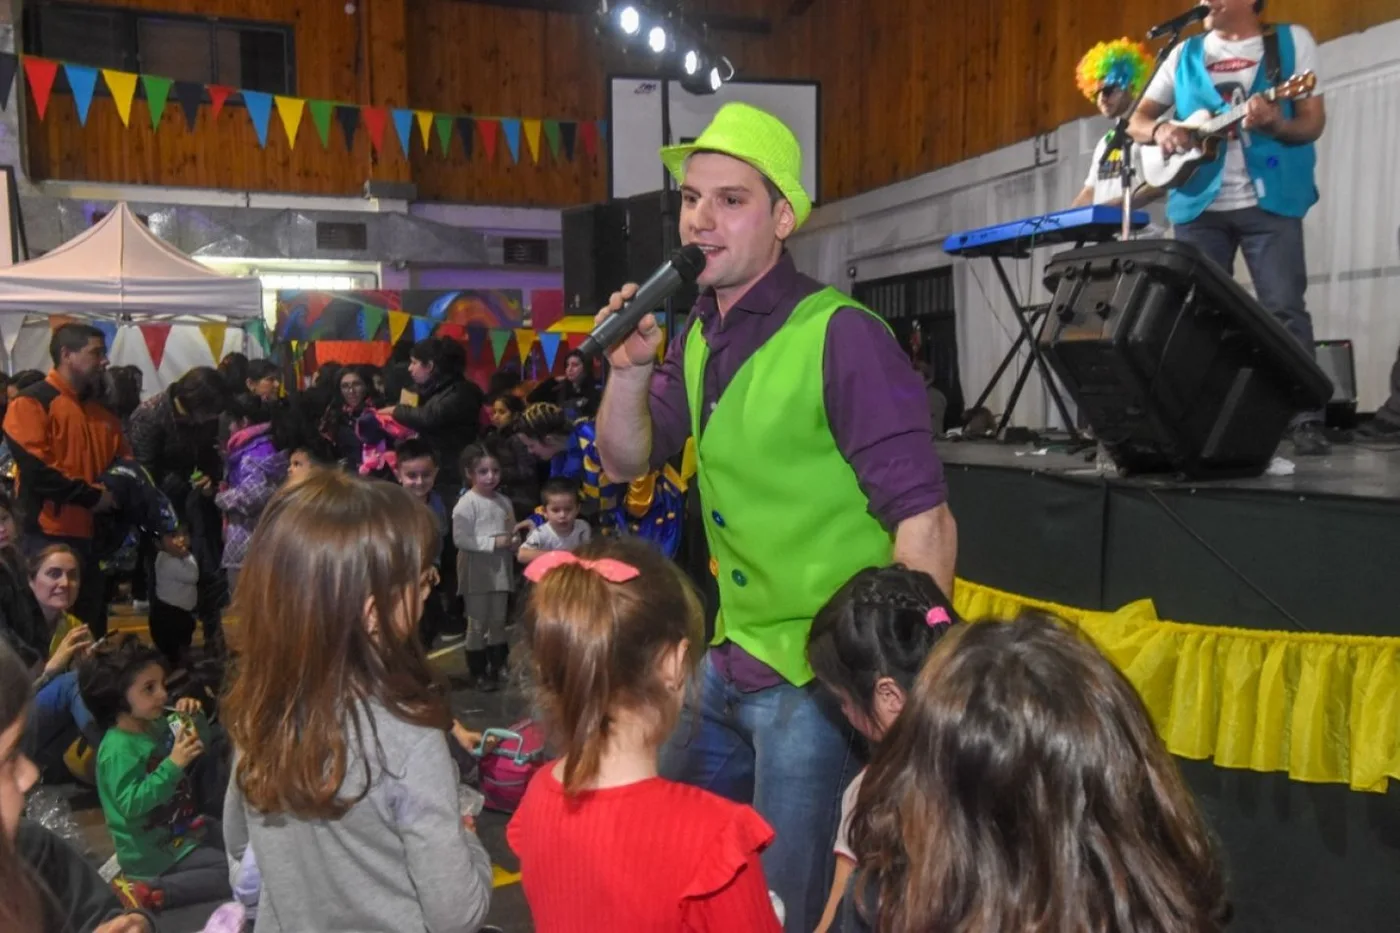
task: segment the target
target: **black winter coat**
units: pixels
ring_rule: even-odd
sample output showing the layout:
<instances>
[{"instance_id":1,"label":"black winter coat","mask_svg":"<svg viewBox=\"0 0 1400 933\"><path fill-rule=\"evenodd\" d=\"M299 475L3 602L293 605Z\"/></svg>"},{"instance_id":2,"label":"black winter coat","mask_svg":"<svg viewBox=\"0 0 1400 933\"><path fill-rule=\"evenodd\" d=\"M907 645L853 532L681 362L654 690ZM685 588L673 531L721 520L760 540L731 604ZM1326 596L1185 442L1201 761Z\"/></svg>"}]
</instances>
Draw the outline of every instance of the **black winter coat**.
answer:
<instances>
[{"instance_id":1,"label":"black winter coat","mask_svg":"<svg viewBox=\"0 0 1400 933\"><path fill-rule=\"evenodd\" d=\"M419 401L417 406L396 405L393 415L396 421L416 432L436 450L439 463L437 488L451 490L454 499L462 480L458 461L463 449L478 439L484 394L478 386L461 376L450 376L440 380L436 379L418 389Z\"/></svg>"}]
</instances>

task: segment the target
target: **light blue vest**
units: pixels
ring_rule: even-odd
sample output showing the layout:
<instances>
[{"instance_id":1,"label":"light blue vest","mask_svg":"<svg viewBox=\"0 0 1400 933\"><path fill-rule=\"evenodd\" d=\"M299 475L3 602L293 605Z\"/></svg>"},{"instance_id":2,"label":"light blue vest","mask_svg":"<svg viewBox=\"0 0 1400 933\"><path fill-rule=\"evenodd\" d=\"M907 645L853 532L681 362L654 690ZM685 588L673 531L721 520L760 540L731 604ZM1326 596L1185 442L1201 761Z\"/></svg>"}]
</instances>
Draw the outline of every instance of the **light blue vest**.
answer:
<instances>
[{"instance_id":1,"label":"light blue vest","mask_svg":"<svg viewBox=\"0 0 1400 933\"><path fill-rule=\"evenodd\" d=\"M1264 134L1242 131L1246 136L1244 149L1246 165L1262 209L1281 216L1302 218L1319 198L1314 178L1316 155L1314 145L1285 143ZM1202 108L1217 114L1227 109L1205 66L1204 35L1196 35L1184 43L1175 74L1175 117L1181 121ZM1225 160L1223 153L1220 158L1202 166L1184 186L1169 193L1167 214L1172 223L1181 224L1195 220L1215 199L1221 187ZM1295 63L1295 50L1291 28L1281 23L1276 27L1282 79L1292 76ZM1269 88L1266 64L1261 60L1250 94L1256 94ZM1291 101L1280 101L1283 117L1292 118L1295 108Z\"/></svg>"}]
</instances>

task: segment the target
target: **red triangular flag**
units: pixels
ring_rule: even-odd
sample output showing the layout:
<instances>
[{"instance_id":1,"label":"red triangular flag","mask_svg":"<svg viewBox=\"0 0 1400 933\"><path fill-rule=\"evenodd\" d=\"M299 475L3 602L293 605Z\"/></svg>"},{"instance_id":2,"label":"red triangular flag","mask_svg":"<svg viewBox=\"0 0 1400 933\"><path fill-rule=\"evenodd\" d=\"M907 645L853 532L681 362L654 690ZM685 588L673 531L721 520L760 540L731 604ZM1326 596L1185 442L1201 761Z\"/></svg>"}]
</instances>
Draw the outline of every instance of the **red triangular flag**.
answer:
<instances>
[{"instance_id":1,"label":"red triangular flag","mask_svg":"<svg viewBox=\"0 0 1400 933\"><path fill-rule=\"evenodd\" d=\"M40 120L45 118L47 107L58 70L59 63L57 61L29 56L23 56L23 63L26 79L34 99L37 113Z\"/></svg>"},{"instance_id":2,"label":"red triangular flag","mask_svg":"<svg viewBox=\"0 0 1400 933\"><path fill-rule=\"evenodd\" d=\"M159 323L148 323L138 325L147 346L154 368L159 369L162 361L167 341L170 334L172 325Z\"/></svg>"},{"instance_id":3,"label":"red triangular flag","mask_svg":"<svg viewBox=\"0 0 1400 933\"><path fill-rule=\"evenodd\" d=\"M385 132L389 116L388 109L381 107L361 106L361 119L366 129L375 152L381 152L384 142Z\"/></svg>"},{"instance_id":4,"label":"red triangular flag","mask_svg":"<svg viewBox=\"0 0 1400 933\"><path fill-rule=\"evenodd\" d=\"M597 127L595 121L584 121L579 124L578 130L584 150L590 156L596 156L598 147Z\"/></svg>"},{"instance_id":5,"label":"red triangular flag","mask_svg":"<svg viewBox=\"0 0 1400 933\"><path fill-rule=\"evenodd\" d=\"M234 92L234 88L222 85L211 84L206 86L211 101L210 114L211 121L217 119L224 104Z\"/></svg>"},{"instance_id":6,"label":"red triangular flag","mask_svg":"<svg viewBox=\"0 0 1400 933\"><path fill-rule=\"evenodd\" d=\"M481 137L484 151L489 162L494 160L497 146L499 125L499 121L492 119L477 119L477 124Z\"/></svg>"},{"instance_id":7,"label":"red triangular flag","mask_svg":"<svg viewBox=\"0 0 1400 933\"><path fill-rule=\"evenodd\" d=\"M467 336L464 325L455 323L443 323L437 330L435 336L452 339L462 343L467 343Z\"/></svg>"},{"instance_id":8,"label":"red triangular flag","mask_svg":"<svg viewBox=\"0 0 1400 933\"><path fill-rule=\"evenodd\" d=\"M571 333L567 335L566 343L570 350L575 350L580 347L588 335L583 333Z\"/></svg>"}]
</instances>

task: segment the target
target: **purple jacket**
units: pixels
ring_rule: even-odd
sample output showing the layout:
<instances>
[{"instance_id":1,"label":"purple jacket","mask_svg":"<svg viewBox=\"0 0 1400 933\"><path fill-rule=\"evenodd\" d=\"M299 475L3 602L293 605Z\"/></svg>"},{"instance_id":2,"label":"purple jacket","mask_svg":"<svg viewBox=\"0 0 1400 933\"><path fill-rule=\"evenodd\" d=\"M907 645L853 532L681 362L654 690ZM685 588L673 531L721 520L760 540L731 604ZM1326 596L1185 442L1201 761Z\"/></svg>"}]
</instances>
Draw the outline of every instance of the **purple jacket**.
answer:
<instances>
[{"instance_id":1,"label":"purple jacket","mask_svg":"<svg viewBox=\"0 0 1400 933\"><path fill-rule=\"evenodd\" d=\"M260 424L237 432L230 437L227 449L226 483L215 499L216 505L225 513L226 523L222 567L240 568L247 551L248 543L262 511L286 476L289 454L274 447L270 434L270 424Z\"/></svg>"}]
</instances>

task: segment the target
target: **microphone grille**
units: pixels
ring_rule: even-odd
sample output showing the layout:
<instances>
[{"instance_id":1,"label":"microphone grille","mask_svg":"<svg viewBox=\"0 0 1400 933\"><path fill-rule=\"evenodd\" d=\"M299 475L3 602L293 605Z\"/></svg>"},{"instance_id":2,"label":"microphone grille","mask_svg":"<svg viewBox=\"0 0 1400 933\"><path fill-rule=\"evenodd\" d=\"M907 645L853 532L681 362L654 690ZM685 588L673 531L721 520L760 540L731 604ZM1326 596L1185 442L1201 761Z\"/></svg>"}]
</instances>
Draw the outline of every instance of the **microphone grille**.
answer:
<instances>
[{"instance_id":1,"label":"microphone grille","mask_svg":"<svg viewBox=\"0 0 1400 933\"><path fill-rule=\"evenodd\" d=\"M672 255L671 261L677 271L687 283L693 283L704 269L706 262L705 254L699 246L692 244L676 250Z\"/></svg>"}]
</instances>

